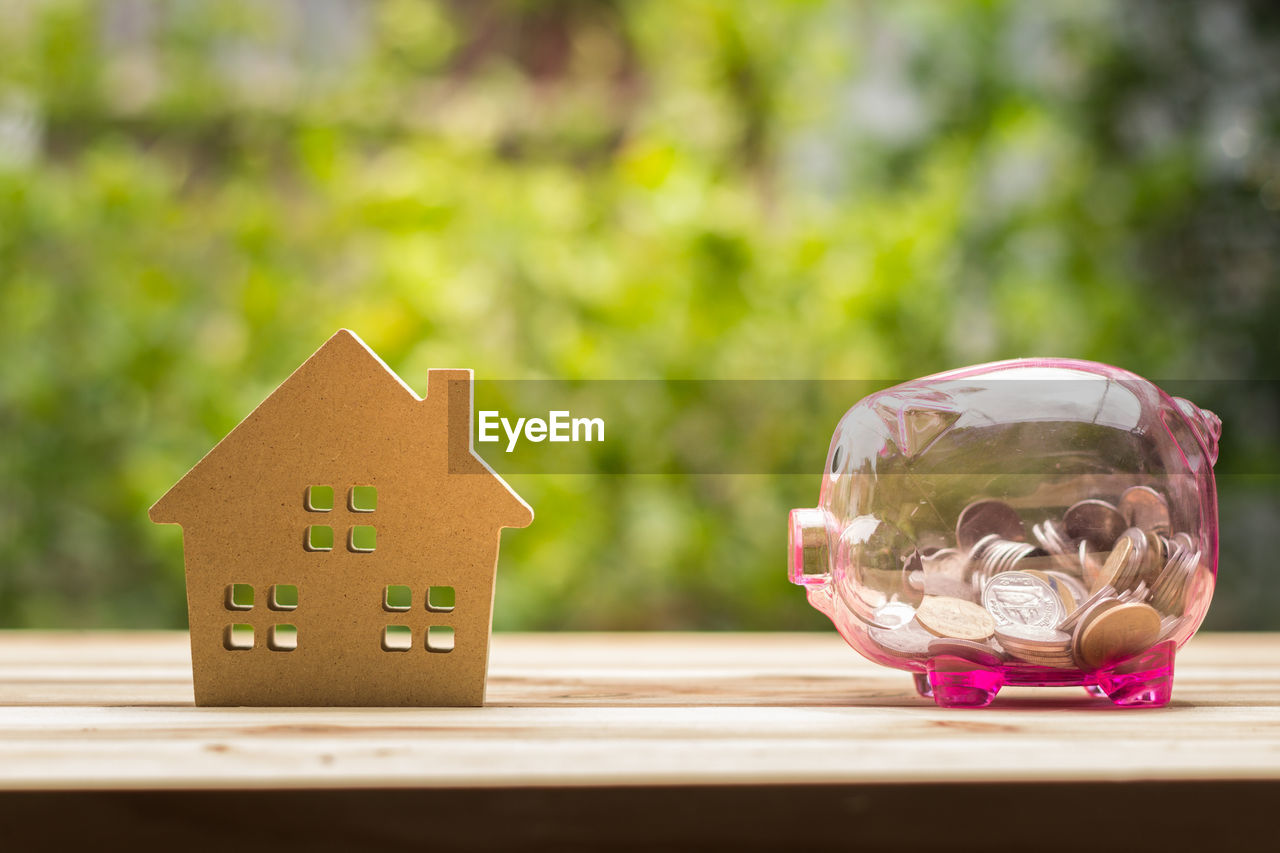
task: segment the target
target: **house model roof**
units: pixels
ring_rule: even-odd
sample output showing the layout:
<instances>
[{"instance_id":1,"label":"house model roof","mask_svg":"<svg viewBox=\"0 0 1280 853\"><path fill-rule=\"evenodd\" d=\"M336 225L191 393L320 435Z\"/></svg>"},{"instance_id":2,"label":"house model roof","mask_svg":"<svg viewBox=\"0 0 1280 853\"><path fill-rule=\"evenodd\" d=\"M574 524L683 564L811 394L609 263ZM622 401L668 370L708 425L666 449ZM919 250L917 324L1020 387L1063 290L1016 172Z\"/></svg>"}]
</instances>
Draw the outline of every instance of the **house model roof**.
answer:
<instances>
[{"instance_id":1,"label":"house model roof","mask_svg":"<svg viewBox=\"0 0 1280 853\"><path fill-rule=\"evenodd\" d=\"M404 468L409 454L415 466L425 463L433 475L465 475L471 492L479 490L495 527L526 527L533 519L532 509L472 450L472 371L468 369L431 369L428 373L428 394L420 398L353 331L339 330L150 508L149 516L153 522L182 524L215 510L218 500L238 500L249 486L256 490L265 471L275 468L282 456L306 456L314 460L356 455L369 458L371 475Z\"/></svg>"}]
</instances>

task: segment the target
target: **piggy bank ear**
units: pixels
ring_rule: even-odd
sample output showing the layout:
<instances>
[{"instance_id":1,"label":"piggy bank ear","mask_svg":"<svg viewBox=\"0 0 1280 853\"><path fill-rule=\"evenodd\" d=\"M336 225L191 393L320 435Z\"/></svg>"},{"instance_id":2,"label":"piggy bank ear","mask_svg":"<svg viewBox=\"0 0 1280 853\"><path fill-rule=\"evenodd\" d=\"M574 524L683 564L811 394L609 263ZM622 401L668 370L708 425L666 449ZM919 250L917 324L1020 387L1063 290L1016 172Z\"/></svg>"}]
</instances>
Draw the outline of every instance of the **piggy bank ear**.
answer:
<instances>
[{"instance_id":1,"label":"piggy bank ear","mask_svg":"<svg viewBox=\"0 0 1280 853\"><path fill-rule=\"evenodd\" d=\"M960 408L946 393L936 390L916 390L910 394L882 396L875 405L875 409L895 437L900 451L904 456L913 457L925 450L949 430L960 417Z\"/></svg>"},{"instance_id":2,"label":"piggy bank ear","mask_svg":"<svg viewBox=\"0 0 1280 853\"><path fill-rule=\"evenodd\" d=\"M1174 396L1173 401L1190 424L1198 439L1205 450L1210 464L1215 464L1218 456L1218 444L1221 433L1221 419L1214 413L1206 409L1200 408L1188 400Z\"/></svg>"}]
</instances>

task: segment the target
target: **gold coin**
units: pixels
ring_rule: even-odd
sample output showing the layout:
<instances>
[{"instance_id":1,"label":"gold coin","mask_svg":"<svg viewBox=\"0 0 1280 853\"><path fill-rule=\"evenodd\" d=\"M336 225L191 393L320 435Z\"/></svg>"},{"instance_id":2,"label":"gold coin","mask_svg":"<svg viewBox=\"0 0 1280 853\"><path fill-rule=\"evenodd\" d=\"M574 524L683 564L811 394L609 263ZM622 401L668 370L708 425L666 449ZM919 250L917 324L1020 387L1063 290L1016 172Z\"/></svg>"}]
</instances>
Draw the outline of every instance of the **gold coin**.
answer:
<instances>
[{"instance_id":1,"label":"gold coin","mask_svg":"<svg viewBox=\"0 0 1280 853\"><path fill-rule=\"evenodd\" d=\"M1150 530L1145 533L1148 547L1145 560L1140 570L1139 579L1145 581L1149 588L1153 585L1166 564L1168 557L1167 549L1163 539L1155 530Z\"/></svg>"},{"instance_id":2,"label":"gold coin","mask_svg":"<svg viewBox=\"0 0 1280 853\"><path fill-rule=\"evenodd\" d=\"M1081 661L1088 666L1094 667L1128 658L1148 648L1155 643L1160 633L1161 618L1158 612L1148 605L1139 603L1128 603L1111 607L1090 620L1080 635L1079 652Z\"/></svg>"},{"instance_id":3,"label":"gold coin","mask_svg":"<svg viewBox=\"0 0 1280 853\"><path fill-rule=\"evenodd\" d=\"M978 641L987 639L993 635L996 627L994 619L984 608L974 603L953 597L926 595L916 611L916 620L927 630L936 636Z\"/></svg>"},{"instance_id":4,"label":"gold coin","mask_svg":"<svg viewBox=\"0 0 1280 853\"><path fill-rule=\"evenodd\" d=\"M1133 547L1132 541L1126 537L1121 537L1116 543L1091 585L1091 591L1096 591L1105 586L1114 586L1116 581L1123 573L1125 565L1130 557Z\"/></svg>"},{"instance_id":5,"label":"gold coin","mask_svg":"<svg viewBox=\"0 0 1280 853\"><path fill-rule=\"evenodd\" d=\"M1125 490L1119 501L1119 509L1127 525L1145 530L1153 530L1168 534L1170 529L1170 516L1165 498L1152 488L1145 486L1136 486Z\"/></svg>"},{"instance_id":6,"label":"gold coin","mask_svg":"<svg viewBox=\"0 0 1280 853\"><path fill-rule=\"evenodd\" d=\"M1042 571L1024 568L1023 573L1033 576L1047 584L1056 594L1062 602L1064 609L1064 614L1068 615L1076 609L1077 603L1075 596L1063 581Z\"/></svg>"}]
</instances>

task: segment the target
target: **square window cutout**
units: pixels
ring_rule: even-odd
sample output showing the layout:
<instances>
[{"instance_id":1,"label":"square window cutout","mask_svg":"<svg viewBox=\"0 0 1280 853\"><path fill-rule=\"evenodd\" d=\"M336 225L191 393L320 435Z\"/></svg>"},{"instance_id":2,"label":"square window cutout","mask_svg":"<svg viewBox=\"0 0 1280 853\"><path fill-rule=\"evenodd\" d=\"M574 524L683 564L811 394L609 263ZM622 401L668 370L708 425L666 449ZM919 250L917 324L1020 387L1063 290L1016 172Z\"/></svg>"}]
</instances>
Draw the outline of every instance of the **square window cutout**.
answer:
<instances>
[{"instance_id":1,"label":"square window cutout","mask_svg":"<svg viewBox=\"0 0 1280 853\"><path fill-rule=\"evenodd\" d=\"M277 584L272 586L268 605L272 610L283 611L297 610L298 604L298 586L290 584Z\"/></svg>"},{"instance_id":2,"label":"square window cutout","mask_svg":"<svg viewBox=\"0 0 1280 853\"><path fill-rule=\"evenodd\" d=\"M355 525L350 529L349 545L350 551L365 553L374 551L377 543L376 527L367 525Z\"/></svg>"},{"instance_id":3,"label":"square window cutout","mask_svg":"<svg viewBox=\"0 0 1280 853\"><path fill-rule=\"evenodd\" d=\"M307 528L305 543L306 550L313 551L332 551L334 541L333 528L325 525L312 525Z\"/></svg>"},{"instance_id":4,"label":"square window cutout","mask_svg":"<svg viewBox=\"0 0 1280 853\"><path fill-rule=\"evenodd\" d=\"M297 629L295 625L289 624L280 624L270 627L268 642L269 648L274 651L294 651L297 647Z\"/></svg>"},{"instance_id":5,"label":"square window cutout","mask_svg":"<svg viewBox=\"0 0 1280 853\"><path fill-rule=\"evenodd\" d=\"M377 488L372 486L357 486L351 488L349 500L349 508L356 512L374 512L377 507Z\"/></svg>"},{"instance_id":6,"label":"square window cutout","mask_svg":"<svg viewBox=\"0 0 1280 853\"><path fill-rule=\"evenodd\" d=\"M455 633L453 627L443 626L432 626L427 629L425 644L428 651L440 653L445 653L453 651L455 644Z\"/></svg>"},{"instance_id":7,"label":"square window cutout","mask_svg":"<svg viewBox=\"0 0 1280 853\"><path fill-rule=\"evenodd\" d=\"M412 647L412 631L408 626L396 625L391 625L384 628L382 643L383 651L409 651Z\"/></svg>"},{"instance_id":8,"label":"square window cutout","mask_svg":"<svg viewBox=\"0 0 1280 853\"><path fill-rule=\"evenodd\" d=\"M226 626L224 633L224 647L228 650L248 650L253 648L254 642L254 630L252 626L247 624L234 624Z\"/></svg>"},{"instance_id":9,"label":"square window cutout","mask_svg":"<svg viewBox=\"0 0 1280 853\"><path fill-rule=\"evenodd\" d=\"M426 609L433 612L450 612L454 610L455 604L455 589L451 586L432 586L428 588Z\"/></svg>"},{"instance_id":10,"label":"square window cutout","mask_svg":"<svg viewBox=\"0 0 1280 853\"><path fill-rule=\"evenodd\" d=\"M229 585L226 589L225 607L229 610L242 611L252 610L254 603L254 590L252 585L239 583Z\"/></svg>"},{"instance_id":11,"label":"square window cutout","mask_svg":"<svg viewBox=\"0 0 1280 853\"><path fill-rule=\"evenodd\" d=\"M412 593L410 587L403 585L387 585L384 590L384 609L388 611L397 612L410 610L412 606Z\"/></svg>"},{"instance_id":12,"label":"square window cutout","mask_svg":"<svg viewBox=\"0 0 1280 853\"><path fill-rule=\"evenodd\" d=\"M306 505L307 510L317 512L327 512L333 510L334 498L334 490L332 486L309 486L307 490Z\"/></svg>"}]
</instances>

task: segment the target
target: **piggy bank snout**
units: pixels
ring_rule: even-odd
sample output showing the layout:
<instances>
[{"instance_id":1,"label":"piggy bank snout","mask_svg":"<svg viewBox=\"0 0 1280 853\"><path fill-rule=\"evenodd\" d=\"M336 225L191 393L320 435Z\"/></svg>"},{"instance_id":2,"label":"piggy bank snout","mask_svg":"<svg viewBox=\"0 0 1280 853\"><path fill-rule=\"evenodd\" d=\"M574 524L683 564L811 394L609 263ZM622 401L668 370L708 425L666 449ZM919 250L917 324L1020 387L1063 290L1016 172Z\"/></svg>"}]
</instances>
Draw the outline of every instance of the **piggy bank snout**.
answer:
<instances>
[{"instance_id":1,"label":"piggy bank snout","mask_svg":"<svg viewBox=\"0 0 1280 853\"><path fill-rule=\"evenodd\" d=\"M789 517L788 551L789 557L789 578L792 583L804 586L819 586L827 583L830 576L829 560L830 554L830 529L832 522L830 514L822 508L799 508L791 510Z\"/></svg>"}]
</instances>

